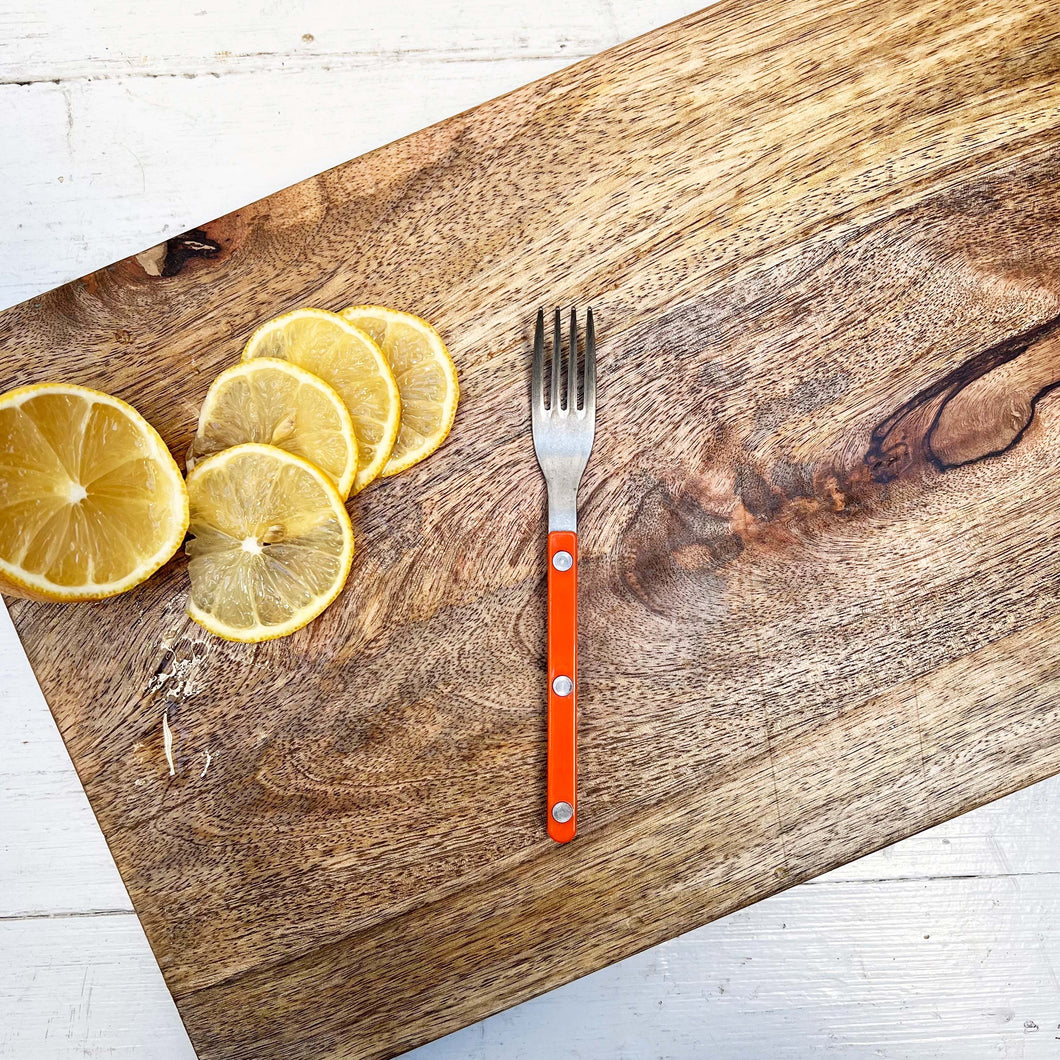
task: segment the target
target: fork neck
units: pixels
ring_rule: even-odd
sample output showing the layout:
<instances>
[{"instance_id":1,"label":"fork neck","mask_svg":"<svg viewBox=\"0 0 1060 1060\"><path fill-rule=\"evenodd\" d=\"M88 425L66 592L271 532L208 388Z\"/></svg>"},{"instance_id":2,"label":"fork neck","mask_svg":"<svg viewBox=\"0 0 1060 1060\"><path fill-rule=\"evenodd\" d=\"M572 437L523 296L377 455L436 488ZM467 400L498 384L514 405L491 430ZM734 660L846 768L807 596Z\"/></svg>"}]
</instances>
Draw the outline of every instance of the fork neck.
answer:
<instances>
[{"instance_id":1,"label":"fork neck","mask_svg":"<svg viewBox=\"0 0 1060 1060\"><path fill-rule=\"evenodd\" d=\"M548 532L565 531L577 533L577 499L578 485L560 481L547 483L549 521L548 519Z\"/></svg>"}]
</instances>

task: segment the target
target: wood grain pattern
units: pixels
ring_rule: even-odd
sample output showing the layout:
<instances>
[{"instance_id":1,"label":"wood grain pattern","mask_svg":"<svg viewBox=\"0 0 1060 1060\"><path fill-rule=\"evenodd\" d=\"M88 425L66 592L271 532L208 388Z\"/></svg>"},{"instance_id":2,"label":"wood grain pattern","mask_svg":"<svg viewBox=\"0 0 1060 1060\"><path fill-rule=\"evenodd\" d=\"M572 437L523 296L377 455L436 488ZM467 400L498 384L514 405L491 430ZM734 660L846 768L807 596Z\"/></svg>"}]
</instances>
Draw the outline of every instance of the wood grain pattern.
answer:
<instances>
[{"instance_id":1,"label":"wood grain pattern","mask_svg":"<svg viewBox=\"0 0 1060 1060\"><path fill-rule=\"evenodd\" d=\"M298 305L379 301L422 311L450 340L465 396L450 442L414 472L375 486L351 503L360 548L343 601L290 640L248 648L216 642L182 617L187 576L181 559L126 598L76 609L15 603L14 619L195 1043L203 1057L387 1056L1060 769L1060 663L1050 587L1058 571L1055 462L1060 413L1050 391L1060 374L1060 262L1048 235L1060 218L1060 42L1048 4L798 3L713 8L209 224L161 261L127 260L2 315L3 385L60 375L131 399L182 453L208 382L260 320ZM537 304L577 300L600 309L598 440L582 491L582 833L567 852L543 836L544 501L526 414L529 327ZM174 730L177 775L170 779L162 752L162 712Z\"/></svg>"}]
</instances>

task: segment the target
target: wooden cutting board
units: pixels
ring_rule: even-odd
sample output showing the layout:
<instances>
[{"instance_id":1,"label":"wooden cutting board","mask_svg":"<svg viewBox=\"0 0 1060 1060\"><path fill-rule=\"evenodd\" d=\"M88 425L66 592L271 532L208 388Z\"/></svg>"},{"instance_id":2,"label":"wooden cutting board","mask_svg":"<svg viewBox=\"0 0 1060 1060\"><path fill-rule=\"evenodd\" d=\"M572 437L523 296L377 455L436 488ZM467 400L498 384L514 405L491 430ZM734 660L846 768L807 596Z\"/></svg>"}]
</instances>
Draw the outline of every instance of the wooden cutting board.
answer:
<instances>
[{"instance_id":1,"label":"wooden cutting board","mask_svg":"<svg viewBox=\"0 0 1060 1060\"><path fill-rule=\"evenodd\" d=\"M438 324L459 364L464 400L450 441L415 471L376 484L350 503L359 547L347 590L323 617L287 640L250 647L219 642L185 619L186 561L180 556L136 592L95 606L11 604L16 624L197 1049L208 1060L389 1057L1060 769L1060 475L1060 183L1060 40L1050 0L741 1L722 4L310 180L2 314L0 387L52 378L76 380L133 401L183 455L208 383L262 320L291 308L377 301L418 311ZM598 310L601 374L596 448L581 493L581 835L565 848L544 835L544 488L532 454L528 413L529 342L536 307L574 302ZM174 776L163 753L163 716L173 730Z\"/></svg>"}]
</instances>

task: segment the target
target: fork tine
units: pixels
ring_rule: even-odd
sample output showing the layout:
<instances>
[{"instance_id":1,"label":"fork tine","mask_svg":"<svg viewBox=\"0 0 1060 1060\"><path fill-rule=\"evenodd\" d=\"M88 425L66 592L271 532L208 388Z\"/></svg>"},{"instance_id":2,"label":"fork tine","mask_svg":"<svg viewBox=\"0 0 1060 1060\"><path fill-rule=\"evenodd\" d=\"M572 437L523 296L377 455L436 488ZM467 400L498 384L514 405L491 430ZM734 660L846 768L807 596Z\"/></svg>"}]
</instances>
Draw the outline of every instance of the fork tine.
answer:
<instances>
[{"instance_id":1,"label":"fork tine","mask_svg":"<svg viewBox=\"0 0 1060 1060\"><path fill-rule=\"evenodd\" d=\"M532 406L535 413L544 411L543 376L544 344L544 312L542 307L537 314L535 330L532 375Z\"/></svg>"},{"instance_id":2,"label":"fork tine","mask_svg":"<svg viewBox=\"0 0 1060 1060\"><path fill-rule=\"evenodd\" d=\"M585 346L585 368L583 398L583 409L587 416L594 417L595 411L596 372L594 322L591 306L587 311L587 316Z\"/></svg>"},{"instance_id":3,"label":"fork tine","mask_svg":"<svg viewBox=\"0 0 1060 1060\"><path fill-rule=\"evenodd\" d=\"M560 311L557 307L554 314L552 365L550 402L549 412L556 412L560 410L560 386L562 339L561 318Z\"/></svg>"},{"instance_id":4,"label":"fork tine","mask_svg":"<svg viewBox=\"0 0 1060 1060\"><path fill-rule=\"evenodd\" d=\"M572 304L570 320L570 341L568 357L567 394L566 410L574 412L577 408L578 376L578 342L576 309Z\"/></svg>"}]
</instances>

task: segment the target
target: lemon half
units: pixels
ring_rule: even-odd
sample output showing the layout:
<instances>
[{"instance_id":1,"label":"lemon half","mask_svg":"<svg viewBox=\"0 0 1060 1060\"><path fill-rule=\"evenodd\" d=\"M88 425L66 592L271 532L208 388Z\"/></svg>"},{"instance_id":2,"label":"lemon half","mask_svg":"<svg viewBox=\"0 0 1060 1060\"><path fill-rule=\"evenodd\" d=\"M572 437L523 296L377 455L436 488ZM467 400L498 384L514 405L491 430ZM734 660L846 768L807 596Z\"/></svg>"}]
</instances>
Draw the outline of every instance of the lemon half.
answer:
<instances>
[{"instance_id":1,"label":"lemon half","mask_svg":"<svg viewBox=\"0 0 1060 1060\"><path fill-rule=\"evenodd\" d=\"M96 600L121 593L144 581L168 560L181 545L188 523L188 499L181 473L160 436L136 410L120 399L74 384L42 383L0 394L0 589L12 595L56 601Z\"/></svg>"}]
</instances>

